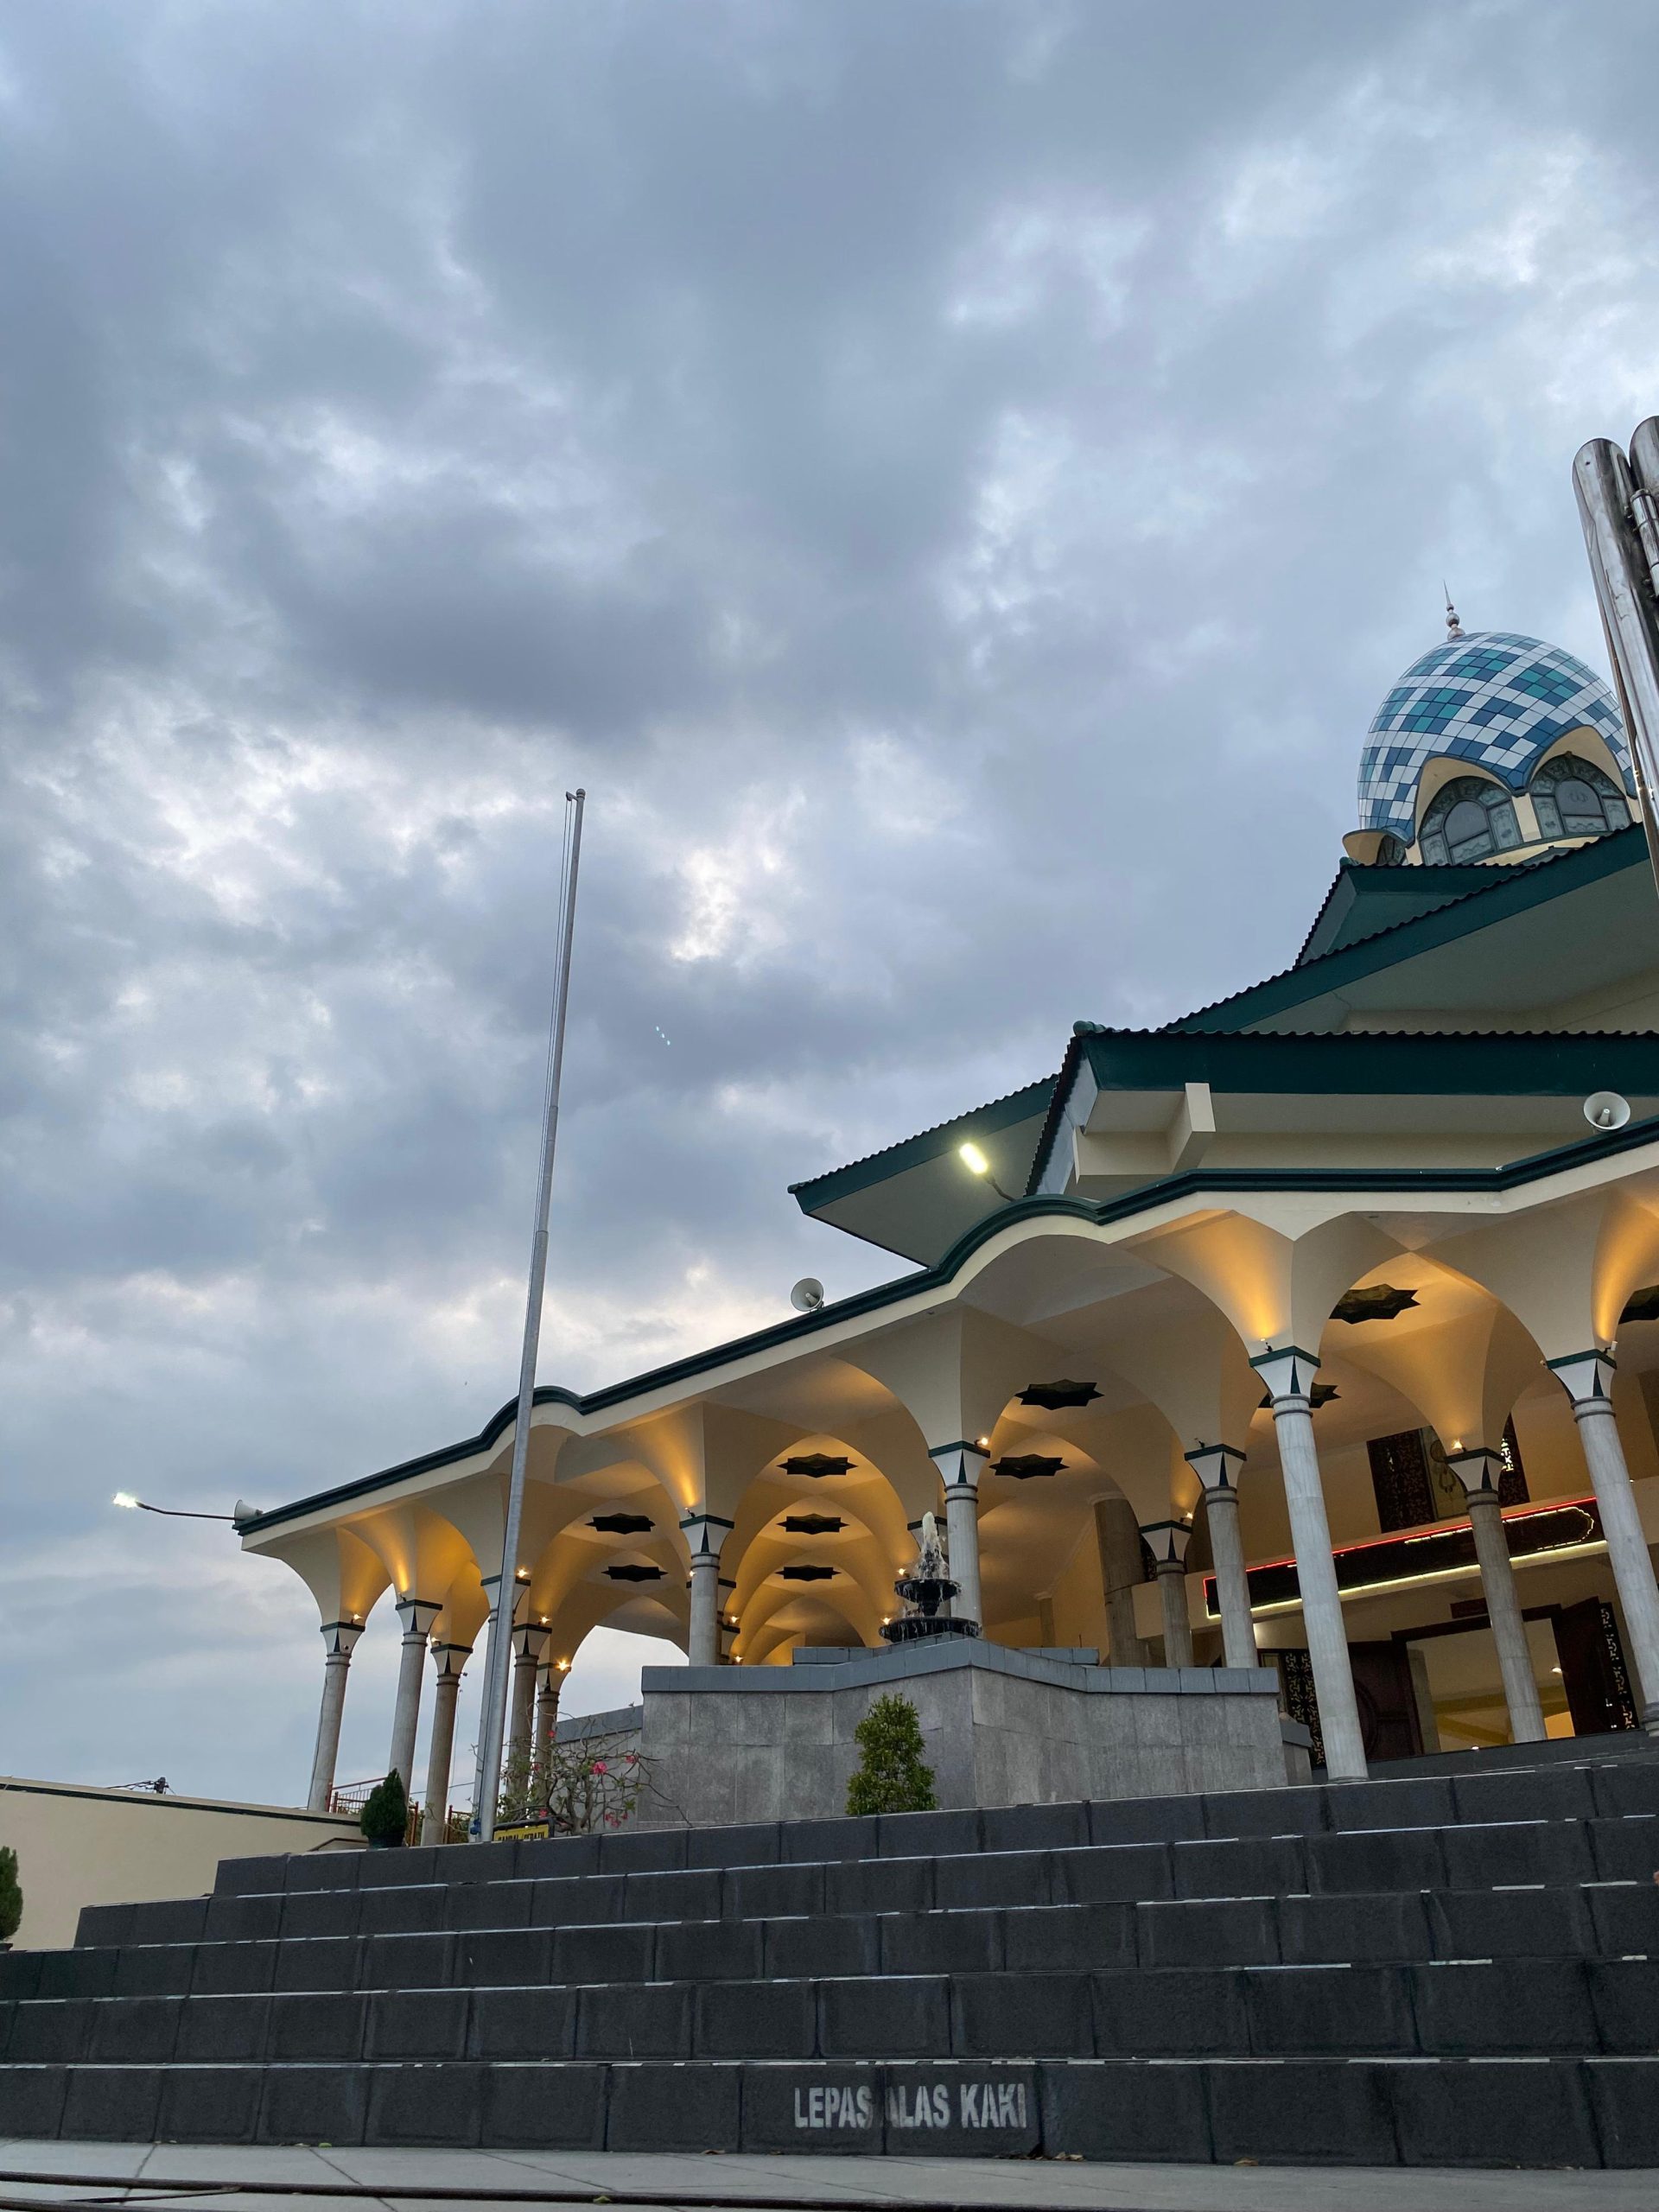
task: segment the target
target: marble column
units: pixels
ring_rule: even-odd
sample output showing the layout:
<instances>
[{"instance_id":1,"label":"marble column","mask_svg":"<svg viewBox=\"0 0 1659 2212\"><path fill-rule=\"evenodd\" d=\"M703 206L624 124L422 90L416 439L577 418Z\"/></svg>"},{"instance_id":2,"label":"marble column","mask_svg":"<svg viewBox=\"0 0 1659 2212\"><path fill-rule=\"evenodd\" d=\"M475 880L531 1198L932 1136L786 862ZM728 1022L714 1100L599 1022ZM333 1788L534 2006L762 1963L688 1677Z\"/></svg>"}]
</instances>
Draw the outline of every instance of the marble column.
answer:
<instances>
[{"instance_id":1,"label":"marble column","mask_svg":"<svg viewBox=\"0 0 1659 2212\"><path fill-rule=\"evenodd\" d=\"M690 1551L688 1660L692 1666L717 1666L720 1662L720 1600L719 1568L721 1547L733 1525L730 1521L703 1510L683 1516L680 1524Z\"/></svg>"},{"instance_id":2,"label":"marble column","mask_svg":"<svg viewBox=\"0 0 1659 2212\"><path fill-rule=\"evenodd\" d=\"M1143 1580L1142 1550L1137 1520L1129 1502L1120 1495L1096 1499L1093 1510L1109 1641L1107 1661L1114 1667L1141 1667L1146 1665L1146 1649L1135 1626L1135 1592Z\"/></svg>"},{"instance_id":3,"label":"marble column","mask_svg":"<svg viewBox=\"0 0 1659 2212\"><path fill-rule=\"evenodd\" d=\"M550 1762L550 1750L556 1739L559 1701L564 1676L556 1662L550 1662L541 1672L535 1717L532 1756L533 1794L538 1804L544 1798Z\"/></svg>"},{"instance_id":4,"label":"marble column","mask_svg":"<svg viewBox=\"0 0 1659 2212\"><path fill-rule=\"evenodd\" d=\"M444 1841L457 1705L462 1672L473 1648L461 1643L445 1643L431 1646L435 1677L421 1836L423 1846Z\"/></svg>"},{"instance_id":5,"label":"marble column","mask_svg":"<svg viewBox=\"0 0 1659 2212\"><path fill-rule=\"evenodd\" d=\"M1250 1362L1263 1381L1271 1402L1328 1776L1332 1779L1364 1779L1367 1767L1312 1421L1311 1393L1318 1363L1316 1357L1294 1347L1260 1354Z\"/></svg>"},{"instance_id":6,"label":"marble column","mask_svg":"<svg viewBox=\"0 0 1659 2212\"><path fill-rule=\"evenodd\" d=\"M353 1618L323 1624L321 1632L325 1641L325 1674L308 1802L309 1810L327 1811L334 1787L340 1728L351 1656L363 1632L363 1624Z\"/></svg>"},{"instance_id":7,"label":"marble column","mask_svg":"<svg viewBox=\"0 0 1659 2212\"><path fill-rule=\"evenodd\" d=\"M1463 1483L1490 1624L1497 1653L1513 1742L1543 1741L1547 1732L1499 1503L1498 1484L1502 1471L1502 1454L1486 1446L1447 1452L1447 1462Z\"/></svg>"},{"instance_id":8,"label":"marble column","mask_svg":"<svg viewBox=\"0 0 1659 2212\"><path fill-rule=\"evenodd\" d=\"M977 1510L978 1484L989 1454L979 1446L961 1440L930 1449L930 1456L938 1471L944 1488L946 1518L947 1572L959 1587L951 1603L951 1618L983 1626Z\"/></svg>"},{"instance_id":9,"label":"marble column","mask_svg":"<svg viewBox=\"0 0 1659 2212\"><path fill-rule=\"evenodd\" d=\"M1184 1455L1203 1485L1225 1664L1230 1669L1253 1669L1259 1664L1239 1522L1237 1483L1244 1462L1244 1452L1223 1445L1199 1446Z\"/></svg>"},{"instance_id":10,"label":"marble column","mask_svg":"<svg viewBox=\"0 0 1659 2212\"><path fill-rule=\"evenodd\" d=\"M1192 1532L1189 1523L1173 1519L1140 1525L1139 1535L1151 1550L1156 1570L1164 1631L1165 1665L1169 1668L1190 1668L1194 1662L1189 1607L1186 1596L1185 1561Z\"/></svg>"},{"instance_id":11,"label":"marble column","mask_svg":"<svg viewBox=\"0 0 1659 2212\"><path fill-rule=\"evenodd\" d=\"M404 1629L387 1771L397 1770L403 1781L406 1794L412 1795L413 1773L427 1639L442 1605L409 1595L397 1599L396 1609Z\"/></svg>"},{"instance_id":12,"label":"marble column","mask_svg":"<svg viewBox=\"0 0 1659 2212\"><path fill-rule=\"evenodd\" d=\"M531 1620L515 1624L512 1637L514 1660L512 1683L507 1755L523 1763L527 1770L532 1754L532 1726L537 1673L550 1631L544 1622Z\"/></svg>"},{"instance_id":13,"label":"marble column","mask_svg":"<svg viewBox=\"0 0 1659 2212\"><path fill-rule=\"evenodd\" d=\"M1597 1503L1622 1611L1630 1662L1635 1677L1643 1728L1659 1735L1659 1586L1638 1513L1611 1401L1615 1363L1611 1352L1592 1351L1547 1363L1571 1401Z\"/></svg>"}]
</instances>

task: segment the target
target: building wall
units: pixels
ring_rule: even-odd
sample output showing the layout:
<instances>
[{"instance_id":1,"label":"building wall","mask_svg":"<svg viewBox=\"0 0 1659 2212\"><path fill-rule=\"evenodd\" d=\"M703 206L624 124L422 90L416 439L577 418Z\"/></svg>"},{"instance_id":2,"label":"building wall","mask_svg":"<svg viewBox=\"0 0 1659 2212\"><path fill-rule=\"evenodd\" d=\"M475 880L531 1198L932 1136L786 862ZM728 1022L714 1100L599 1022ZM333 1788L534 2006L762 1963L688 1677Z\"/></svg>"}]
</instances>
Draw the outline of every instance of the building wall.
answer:
<instances>
[{"instance_id":1,"label":"building wall","mask_svg":"<svg viewBox=\"0 0 1659 2212\"><path fill-rule=\"evenodd\" d=\"M168 1796L159 1796L0 1777L0 1842L16 1850L25 1912L15 1942L22 1948L60 1948L72 1944L82 1906L175 1898L210 1891L221 1859L362 1847L362 1836L353 1821L296 1810Z\"/></svg>"}]
</instances>

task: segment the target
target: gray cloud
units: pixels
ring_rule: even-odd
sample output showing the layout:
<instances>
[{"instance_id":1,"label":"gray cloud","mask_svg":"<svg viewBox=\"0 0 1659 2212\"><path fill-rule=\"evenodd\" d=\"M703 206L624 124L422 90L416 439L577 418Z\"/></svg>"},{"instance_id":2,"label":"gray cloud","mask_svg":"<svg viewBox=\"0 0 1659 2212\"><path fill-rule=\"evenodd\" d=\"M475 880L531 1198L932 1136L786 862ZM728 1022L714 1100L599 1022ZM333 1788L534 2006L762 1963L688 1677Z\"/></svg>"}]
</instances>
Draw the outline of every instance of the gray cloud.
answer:
<instances>
[{"instance_id":1,"label":"gray cloud","mask_svg":"<svg viewBox=\"0 0 1659 2212\"><path fill-rule=\"evenodd\" d=\"M1335 865L1364 725L1396 671L1433 637L1443 573L1471 624L1527 628L1600 658L1566 476L1575 444L1654 405L1656 160L1639 89L1655 33L1635 0L1575 13L1507 4L1115 10L1020 4L570 6L24 0L0 35L0 276L9 304L1 427L0 1452L9 1510L5 1658L29 1686L8 1754L22 1769L285 1796L302 1782L318 1669L309 1599L207 1529L110 1516L116 1485L211 1507L305 1491L473 1429L512 1388L563 789L593 793L544 1374L588 1385L772 1316L805 1268L850 1290L886 1263L794 1215L782 1186L1046 1071L1074 1017L1160 1020L1288 962ZM390 1643L371 1634L353 1679L345 1769L368 1773L385 1753ZM616 1651L588 1673L596 1704L624 1687Z\"/></svg>"}]
</instances>

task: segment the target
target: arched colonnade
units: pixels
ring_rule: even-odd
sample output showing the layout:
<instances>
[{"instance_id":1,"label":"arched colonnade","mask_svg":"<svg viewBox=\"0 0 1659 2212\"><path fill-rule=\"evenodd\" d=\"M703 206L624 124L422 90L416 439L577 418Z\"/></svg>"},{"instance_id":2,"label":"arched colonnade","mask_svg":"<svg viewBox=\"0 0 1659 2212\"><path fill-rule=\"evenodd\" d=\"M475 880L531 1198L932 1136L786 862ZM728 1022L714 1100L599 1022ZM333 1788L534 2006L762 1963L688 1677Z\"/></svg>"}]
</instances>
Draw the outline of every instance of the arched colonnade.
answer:
<instances>
[{"instance_id":1,"label":"arched colonnade","mask_svg":"<svg viewBox=\"0 0 1659 2212\"><path fill-rule=\"evenodd\" d=\"M959 1608L1005 1643L1052 1643L1062 1568L1092 1563L1101 1637L1120 1664L1144 1656L1135 1600L1147 1551L1155 1564L1165 1663L1195 1657L1188 1552L1198 1532L1219 1599L1219 1659L1256 1663L1239 1506L1255 1484L1280 1485L1330 1773L1360 1776L1366 1765L1332 1550L1314 1384L1323 1371L1352 1377L1349 1396L1404 1408L1437 1436L1463 1485L1514 1737L1544 1733L1497 1494L1505 1426L1525 1392L1560 1388L1572 1410L1611 1567L1645 1723L1659 1719L1659 1598L1612 1400L1619 1317L1632 1293L1659 1277L1659 1197L1640 1179L1609 1179L1531 1205L1357 1209L1351 1195L1262 1192L1107 1226L1054 1205L1014 1207L949 1281L833 1309L586 1404L553 1393L537 1406L519 1559L510 1741L531 1748L555 1724L560 1683L584 1637L603 1623L671 1637L698 1664L771 1662L802 1643L874 1643L924 1510L943 1508ZM473 1444L263 1519L244 1541L283 1558L308 1582L324 1624L326 1677L309 1796L327 1802L352 1649L384 1598L403 1630L388 1759L412 1782L427 1656L435 1674L425 1794L442 1811L460 1678L492 1608L504 1525L511 1424ZM1390 1289L1405 1309L1367 1319L1366 1289Z\"/></svg>"}]
</instances>

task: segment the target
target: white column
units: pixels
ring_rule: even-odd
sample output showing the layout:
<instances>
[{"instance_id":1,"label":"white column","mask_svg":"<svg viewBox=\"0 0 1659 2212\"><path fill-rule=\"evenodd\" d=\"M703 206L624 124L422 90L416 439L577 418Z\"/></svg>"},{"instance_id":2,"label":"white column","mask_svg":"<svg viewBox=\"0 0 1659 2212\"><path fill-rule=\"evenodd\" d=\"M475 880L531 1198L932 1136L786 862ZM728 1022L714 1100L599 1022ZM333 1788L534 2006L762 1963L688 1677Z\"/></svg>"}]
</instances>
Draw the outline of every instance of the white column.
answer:
<instances>
[{"instance_id":1,"label":"white column","mask_svg":"<svg viewBox=\"0 0 1659 2212\"><path fill-rule=\"evenodd\" d=\"M688 1658L692 1666L715 1666L720 1663L720 1613L719 1567L721 1548L733 1522L707 1512L695 1512L682 1518L680 1527L685 1535L690 1556Z\"/></svg>"},{"instance_id":2,"label":"white column","mask_svg":"<svg viewBox=\"0 0 1659 2212\"><path fill-rule=\"evenodd\" d=\"M989 1455L977 1445L961 1440L930 1449L930 1456L939 1472L944 1494L949 1578L959 1586L951 1606L952 1618L982 1628L983 1620L977 1519L977 1485Z\"/></svg>"},{"instance_id":3,"label":"white column","mask_svg":"<svg viewBox=\"0 0 1659 2212\"><path fill-rule=\"evenodd\" d=\"M1108 1661L1115 1668L1142 1667L1146 1662L1146 1651L1135 1622L1135 1590L1141 1582L1143 1573L1141 1541L1135 1516L1127 1499L1116 1495L1095 1500L1094 1516L1109 1639Z\"/></svg>"},{"instance_id":4,"label":"white column","mask_svg":"<svg viewBox=\"0 0 1659 2212\"><path fill-rule=\"evenodd\" d=\"M1200 1446L1185 1455L1203 1485L1223 1639L1224 1664L1230 1669L1253 1669L1259 1665L1239 1523L1237 1484L1244 1459L1243 1452L1222 1445Z\"/></svg>"},{"instance_id":5,"label":"white column","mask_svg":"<svg viewBox=\"0 0 1659 2212\"><path fill-rule=\"evenodd\" d=\"M508 1753L529 1762L531 1757L532 1721L537 1671L550 1634L548 1624L537 1620L516 1624L513 1632L514 1665L512 1681Z\"/></svg>"},{"instance_id":6,"label":"white column","mask_svg":"<svg viewBox=\"0 0 1659 2212\"><path fill-rule=\"evenodd\" d=\"M1141 1526L1139 1534L1154 1554L1164 1629L1165 1665L1168 1668L1188 1668L1193 1664L1193 1650L1185 1584L1185 1560L1192 1533L1190 1526L1182 1521L1166 1520Z\"/></svg>"},{"instance_id":7,"label":"white column","mask_svg":"<svg viewBox=\"0 0 1659 2212\"><path fill-rule=\"evenodd\" d=\"M308 1809L327 1812L334 1783L337 1756L349 1666L353 1649L363 1631L363 1624L354 1620L340 1620L322 1625L326 1653L324 1681L308 1801Z\"/></svg>"},{"instance_id":8,"label":"white column","mask_svg":"<svg viewBox=\"0 0 1659 2212\"><path fill-rule=\"evenodd\" d=\"M436 1674L421 1836L423 1846L444 1841L457 1702L462 1671L472 1649L463 1644L447 1643L432 1646L432 1656Z\"/></svg>"},{"instance_id":9,"label":"white column","mask_svg":"<svg viewBox=\"0 0 1659 2212\"><path fill-rule=\"evenodd\" d=\"M1488 1447L1448 1452L1447 1460L1464 1484L1487 1611L1497 1653L1513 1742L1544 1741L1547 1733L1499 1503L1498 1483L1502 1470L1502 1454Z\"/></svg>"},{"instance_id":10,"label":"white column","mask_svg":"<svg viewBox=\"0 0 1659 2212\"><path fill-rule=\"evenodd\" d=\"M1259 1355L1249 1363L1260 1374L1271 1398L1296 1567L1325 1756L1325 1771L1332 1779L1363 1779L1367 1769L1311 1415L1311 1393L1318 1363L1315 1357L1294 1347Z\"/></svg>"},{"instance_id":11,"label":"white column","mask_svg":"<svg viewBox=\"0 0 1659 2212\"><path fill-rule=\"evenodd\" d=\"M1637 1507L1610 1398L1615 1363L1610 1352L1594 1351L1547 1363L1567 1392L1577 1421L1618 1591L1641 1708L1641 1725L1650 1733L1659 1733L1659 1589Z\"/></svg>"},{"instance_id":12,"label":"white column","mask_svg":"<svg viewBox=\"0 0 1659 2212\"><path fill-rule=\"evenodd\" d=\"M406 1794L412 1794L413 1770L427 1638L442 1605L411 1596L398 1599L396 1609L404 1630L387 1770L397 1770L403 1781Z\"/></svg>"}]
</instances>

